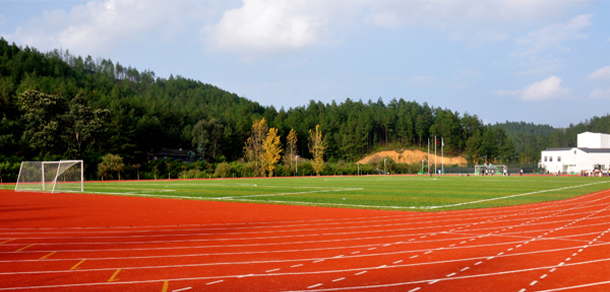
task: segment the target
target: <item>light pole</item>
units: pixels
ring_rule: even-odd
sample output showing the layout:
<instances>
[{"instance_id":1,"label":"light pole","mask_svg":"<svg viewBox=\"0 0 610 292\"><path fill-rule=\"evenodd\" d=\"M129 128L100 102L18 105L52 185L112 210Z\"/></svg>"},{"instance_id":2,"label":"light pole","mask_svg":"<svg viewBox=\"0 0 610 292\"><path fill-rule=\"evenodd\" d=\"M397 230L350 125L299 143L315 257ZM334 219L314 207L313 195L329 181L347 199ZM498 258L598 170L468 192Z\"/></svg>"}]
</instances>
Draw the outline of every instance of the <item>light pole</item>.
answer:
<instances>
[{"instance_id":1,"label":"light pole","mask_svg":"<svg viewBox=\"0 0 610 292\"><path fill-rule=\"evenodd\" d=\"M296 163L295 170L295 176L298 176L298 157L300 156L296 155L295 158L295 165Z\"/></svg>"}]
</instances>

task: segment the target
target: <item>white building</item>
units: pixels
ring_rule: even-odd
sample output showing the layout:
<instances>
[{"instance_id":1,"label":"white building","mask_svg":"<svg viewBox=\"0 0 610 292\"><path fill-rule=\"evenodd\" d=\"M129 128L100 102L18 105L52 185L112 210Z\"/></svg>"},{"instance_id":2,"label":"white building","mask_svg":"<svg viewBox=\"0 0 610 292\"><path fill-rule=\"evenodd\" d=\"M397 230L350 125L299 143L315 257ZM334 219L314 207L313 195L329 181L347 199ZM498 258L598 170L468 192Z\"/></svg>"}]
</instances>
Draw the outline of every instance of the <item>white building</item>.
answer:
<instances>
[{"instance_id":1,"label":"white building","mask_svg":"<svg viewBox=\"0 0 610 292\"><path fill-rule=\"evenodd\" d=\"M542 151L541 156L540 167L552 173L562 172L565 173L579 173L583 170L592 170L597 168L602 169L610 169L610 135L598 133L585 132L577 135L577 147L573 148L552 148Z\"/></svg>"}]
</instances>

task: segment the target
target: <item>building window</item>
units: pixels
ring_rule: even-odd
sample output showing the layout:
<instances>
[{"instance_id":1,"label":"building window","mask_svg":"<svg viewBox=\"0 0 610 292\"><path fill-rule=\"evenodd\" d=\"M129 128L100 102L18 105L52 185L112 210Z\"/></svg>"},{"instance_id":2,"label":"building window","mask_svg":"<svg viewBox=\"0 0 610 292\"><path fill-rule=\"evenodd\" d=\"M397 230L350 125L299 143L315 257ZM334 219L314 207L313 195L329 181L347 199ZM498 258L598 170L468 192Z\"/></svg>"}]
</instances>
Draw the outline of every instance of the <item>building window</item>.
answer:
<instances>
[{"instance_id":1,"label":"building window","mask_svg":"<svg viewBox=\"0 0 610 292\"><path fill-rule=\"evenodd\" d=\"M557 162L561 162L561 156L558 156L557 158Z\"/></svg>"},{"instance_id":2,"label":"building window","mask_svg":"<svg viewBox=\"0 0 610 292\"><path fill-rule=\"evenodd\" d=\"M552 162L553 161L552 156L549 156L549 162Z\"/></svg>"},{"instance_id":3,"label":"building window","mask_svg":"<svg viewBox=\"0 0 610 292\"><path fill-rule=\"evenodd\" d=\"M544 162L547 162L547 156L544 156Z\"/></svg>"}]
</instances>

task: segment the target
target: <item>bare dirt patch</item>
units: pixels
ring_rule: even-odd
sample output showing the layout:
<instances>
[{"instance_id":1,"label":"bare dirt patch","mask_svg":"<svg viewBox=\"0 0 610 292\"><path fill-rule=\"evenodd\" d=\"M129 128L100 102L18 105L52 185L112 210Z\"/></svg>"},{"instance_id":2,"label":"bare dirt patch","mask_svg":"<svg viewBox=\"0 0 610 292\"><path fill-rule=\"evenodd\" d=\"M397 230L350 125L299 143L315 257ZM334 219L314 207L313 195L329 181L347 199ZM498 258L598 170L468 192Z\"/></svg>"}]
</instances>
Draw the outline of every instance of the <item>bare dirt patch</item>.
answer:
<instances>
[{"instance_id":1,"label":"bare dirt patch","mask_svg":"<svg viewBox=\"0 0 610 292\"><path fill-rule=\"evenodd\" d=\"M405 150L401 152L398 152L394 150L389 151L383 151L367 156L362 159L357 163L365 164L371 161L379 160L385 157L392 158L395 162L400 163L413 163L420 162L427 159L429 153L419 150ZM441 155L437 155L436 158L437 163L441 163L442 160L444 160L444 164L449 165L454 165L463 166L467 165L467 161L464 157L458 156L452 156L454 157L446 156L443 159ZM436 156L432 153L430 155L430 161L433 162Z\"/></svg>"}]
</instances>

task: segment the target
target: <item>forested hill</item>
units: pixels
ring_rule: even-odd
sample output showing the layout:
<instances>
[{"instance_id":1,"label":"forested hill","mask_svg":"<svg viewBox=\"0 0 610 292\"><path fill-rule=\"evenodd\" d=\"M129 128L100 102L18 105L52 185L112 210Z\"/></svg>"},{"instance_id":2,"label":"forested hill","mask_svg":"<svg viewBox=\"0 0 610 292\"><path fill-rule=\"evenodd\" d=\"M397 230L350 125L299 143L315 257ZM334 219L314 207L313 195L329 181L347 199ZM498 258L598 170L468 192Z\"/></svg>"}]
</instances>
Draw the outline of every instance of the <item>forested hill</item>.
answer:
<instances>
[{"instance_id":1,"label":"forested hill","mask_svg":"<svg viewBox=\"0 0 610 292\"><path fill-rule=\"evenodd\" d=\"M331 162L352 162L377 149L426 148L428 139L444 137L446 155L464 155L472 162L495 161L504 163L537 161L536 155L518 157L513 141L505 128L486 125L475 115L464 114L441 108L402 99L358 101L347 99L343 102L326 104L311 100L309 104L286 110L262 105L211 85L179 76L166 78L157 77L152 70L141 71L110 60L77 57L58 50L44 53L28 47L23 48L0 39L0 179L3 162L14 165L23 160L85 159L89 178L97 178L95 169L103 156L110 153L122 156L126 165L141 165L145 172L151 161L150 154L162 148L181 148L191 150L191 161L206 161L210 163L242 160L244 145L255 119L265 118L270 127L277 128L283 145L289 130L294 129L298 135L297 150L301 157L310 158L307 139L309 131L319 124L328 147L324 155L325 160ZM571 127L560 135L557 143L570 140L564 133L570 133ZM573 129L592 126L593 121L577 125Z\"/></svg>"},{"instance_id":2,"label":"forested hill","mask_svg":"<svg viewBox=\"0 0 610 292\"><path fill-rule=\"evenodd\" d=\"M511 122L507 121L504 123L497 123L493 126L502 128L510 138L520 134L527 135L532 135L544 137L549 135L556 130L556 129L549 125L537 125L533 123L527 123L522 121L520 122Z\"/></svg>"}]
</instances>

